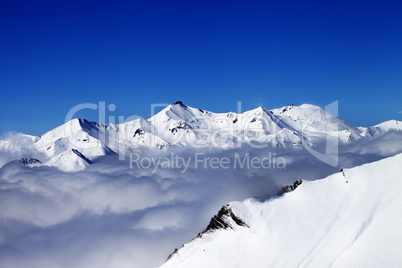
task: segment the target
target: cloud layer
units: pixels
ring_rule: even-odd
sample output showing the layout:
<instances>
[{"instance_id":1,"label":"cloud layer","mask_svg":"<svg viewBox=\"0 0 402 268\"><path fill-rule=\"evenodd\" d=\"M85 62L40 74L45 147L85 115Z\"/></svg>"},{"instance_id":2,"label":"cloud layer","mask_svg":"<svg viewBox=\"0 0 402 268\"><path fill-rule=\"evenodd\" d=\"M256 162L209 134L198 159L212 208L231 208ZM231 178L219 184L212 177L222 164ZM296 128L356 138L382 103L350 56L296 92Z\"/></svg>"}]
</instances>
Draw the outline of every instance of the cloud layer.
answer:
<instances>
[{"instance_id":1,"label":"cloud layer","mask_svg":"<svg viewBox=\"0 0 402 268\"><path fill-rule=\"evenodd\" d=\"M224 168L195 168L193 163L183 174L181 169L158 169L155 173L153 168L130 168L130 161L119 161L117 156L108 156L97 159L85 171L68 173L48 166L29 167L9 160L31 153L23 150L23 146L11 154L5 151L1 152L4 162L0 170L0 267L60 268L81 267L155 267L162 263L173 250L194 237L206 227L211 217L216 214L220 207L230 201L239 200L252 196L260 196L277 193L282 186L292 183L297 179L317 179L338 171L339 167L330 167L316 159L302 150L284 151L279 148L275 149L276 157L286 157L286 169ZM345 167L379 159L384 156L377 152L373 144L371 154L362 155L345 153L340 156L340 166ZM254 157L266 157L270 153L264 149L251 151L249 147L234 151L229 150L209 153L206 157L229 157L232 161L236 153L243 156L247 153ZM195 151L180 155L186 157L194 156ZM16 137L24 141L27 137ZM394 140L390 135L390 143Z\"/></svg>"}]
</instances>

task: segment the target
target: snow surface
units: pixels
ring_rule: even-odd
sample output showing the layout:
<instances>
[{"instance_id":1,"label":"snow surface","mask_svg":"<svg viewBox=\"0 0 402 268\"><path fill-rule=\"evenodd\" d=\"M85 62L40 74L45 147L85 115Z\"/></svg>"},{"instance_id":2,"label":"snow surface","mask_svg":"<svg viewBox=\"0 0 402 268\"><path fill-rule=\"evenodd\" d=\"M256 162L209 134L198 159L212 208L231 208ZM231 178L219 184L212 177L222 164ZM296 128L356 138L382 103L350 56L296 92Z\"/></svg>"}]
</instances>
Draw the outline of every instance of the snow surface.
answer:
<instances>
[{"instance_id":1,"label":"snow surface","mask_svg":"<svg viewBox=\"0 0 402 268\"><path fill-rule=\"evenodd\" d=\"M376 162L344 170L321 180L313 181L305 181L293 192L266 198L249 198L242 202L235 202L228 204L235 215L243 220L249 227L242 227L229 220L232 228L210 231L193 240L177 251L160 267L330 267L402 267L402 196L400 192L402 185L402 154L398 155Z\"/></svg>"}]
</instances>

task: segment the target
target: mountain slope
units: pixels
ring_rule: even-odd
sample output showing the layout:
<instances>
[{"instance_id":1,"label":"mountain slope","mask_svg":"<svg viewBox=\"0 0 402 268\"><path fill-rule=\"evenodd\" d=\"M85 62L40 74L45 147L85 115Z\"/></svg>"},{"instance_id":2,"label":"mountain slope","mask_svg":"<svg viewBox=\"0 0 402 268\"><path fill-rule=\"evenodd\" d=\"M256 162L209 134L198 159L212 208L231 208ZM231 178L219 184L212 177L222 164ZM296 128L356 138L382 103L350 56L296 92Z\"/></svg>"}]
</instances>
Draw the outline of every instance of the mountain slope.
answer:
<instances>
[{"instance_id":1,"label":"mountain slope","mask_svg":"<svg viewBox=\"0 0 402 268\"><path fill-rule=\"evenodd\" d=\"M395 120L389 120L374 126L366 128L362 128L362 133L364 136L371 137L376 137L386 133L390 131L402 131L402 122Z\"/></svg>"},{"instance_id":2,"label":"mountain slope","mask_svg":"<svg viewBox=\"0 0 402 268\"><path fill-rule=\"evenodd\" d=\"M90 159L114 153L115 152L106 145L105 137L106 137L105 133L109 126L95 123L82 119L74 119L35 139L34 144L34 148L48 157L48 161L43 162L47 165L52 166L56 166L60 169L66 171L76 171L84 169L87 165L91 163Z\"/></svg>"},{"instance_id":3,"label":"mountain slope","mask_svg":"<svg viewBox=\"0 0 402 268\"><path fill-rule=\"evenodd\" d=\"M402 230L402 198L400 191L402 184L402 154L343 171L318 181L303 182L297 189L289 193L264 199L258 198L251 198L241 202L230 203L226 207L234 216L242 221L244 225L237 224L232 217L226 216L221 217L225 223L221 228L209 230L173 253L161 267L326 267L400 267L402 263ZM230 228L224 228L226 224Z\"/></svg>"}]
</instances>

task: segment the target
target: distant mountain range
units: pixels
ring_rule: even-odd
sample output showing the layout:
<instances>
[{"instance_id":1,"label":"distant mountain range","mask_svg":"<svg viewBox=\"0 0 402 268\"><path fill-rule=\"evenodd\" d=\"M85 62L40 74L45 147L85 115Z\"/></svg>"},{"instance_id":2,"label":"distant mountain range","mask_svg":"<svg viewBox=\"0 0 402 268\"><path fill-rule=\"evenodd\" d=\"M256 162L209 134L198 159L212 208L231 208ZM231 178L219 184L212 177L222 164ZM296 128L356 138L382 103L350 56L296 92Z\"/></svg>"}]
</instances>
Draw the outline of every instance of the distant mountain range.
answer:
<instances>
[{"instance_id":1,"label":"distant mountain range","mask_svg":"<svg viewBox=\"0 0 402 268\"><path fill-rule=\"evenodd\" d=\"M268 110L262 107L239 114L234 112L224 113L217 113L190 107L178 101L147 120L139 119L120 124L101 124L83 119L74 119L38 137L23 135L25 142L24 146L38 153L43 159L31 160L38 164L55 166L65 171L73 171L82 170L100 156L116 154L122 155L130 152L159 151L196 149L197 150L221 150L237 148L243 146L299 149L304 147L317 148L326 142L334 142L353 148L352 144L375 139L391 132L402 133L402 122L394 120L388 121L375 126L366 128L353 126L329 113L317 106L306 104L299 106L289 105L281 108ZM20 146L11 140L3 139L0 143L0 150L11 151Z\"/></svg>"}]
</instances>

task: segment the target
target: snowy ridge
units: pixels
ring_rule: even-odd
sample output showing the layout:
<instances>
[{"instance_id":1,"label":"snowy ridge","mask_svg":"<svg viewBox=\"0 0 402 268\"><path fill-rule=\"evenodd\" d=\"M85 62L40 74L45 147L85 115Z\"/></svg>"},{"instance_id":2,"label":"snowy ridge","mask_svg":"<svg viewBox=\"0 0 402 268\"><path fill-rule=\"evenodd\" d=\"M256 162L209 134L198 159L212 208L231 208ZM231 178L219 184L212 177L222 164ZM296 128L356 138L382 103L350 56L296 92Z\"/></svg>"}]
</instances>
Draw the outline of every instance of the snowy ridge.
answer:
<instances>
[{"instance_id":1,"label":"snowy ridge","mask_svg":"<svg viewBox=\"0 0 402 268\"><path fill-rule=\"evenodd\" d=\"M402 122L395 120L390 120L385 122L384 122L369 128L362 128L362 133L364 136L371 137L376 137L381 135L390 131L402 131Z\"/></svg>"},{"instance_id":2,"label":"snowy ridge","mask_svg":"<svg viewBox=\"0 0 402 268\"><path fill-rule=\"evenodd\" d=\"M249 198L242 202L233 202L224 207L248 226L246 227L231 223L234 228L216 228L204 233L174 252L161 267L318 267L400 267L402 263L402 233L400 229L402 225L402 197L399 190L402 186L402 154L350 169L344 169L340 172L321 180L304 182L294 191L277 196L262 198ZM226 215L226 224L231 220Z\"/></svg>"},{"instance_id":3,"label":"snowy ridge","mask_svg":"<svg viewBox=\"0 0 402 268\"><path fill-rule=\"evenodd\" d=\"M33 147L37 149L40 152L48 156L49 160L44 163L50 166L56 166L62 170L67 171L72 171L81 170L91 163L90 158L93 159L97 157L114 153L103 141L105 136L105 130L110 127L107 126L88 121L84 119L74 119L61 126L35 139Z\"/></svg>"},{"instance_id":4,"label":"snowy ridge","mask_svg":"<svg viewBox=\"0 0 402 268\"><path fill-rule=\"evenodd\" d=\"M270 110L260 107L240 114L232 112L226 113L215 113L190 107L179 101L170 105L148 120L142 118L120 124L100 124L83 119L74 119L50 131L39 137L24 135L25 142L24 146L43 155L39 159L44 165L55 166L65 171L75 171L84 169L95 159L101 156L113 154L124 154L136 151L169 150L169 148L206 150L239 148L244 144L250 144L262 146L300 149L304 146L314 147L328 141L346 144L361 140L369 140L394 131L402 133L402 123L394 120L386 122L370 128L357 128L329 114L319 107L307 104L296 106L292 105ZM18 145L4 139L0 141L0 150L7 151L19 150ZM23 155L22 157L32 157Z\"/></svg>"}]
</instances>

